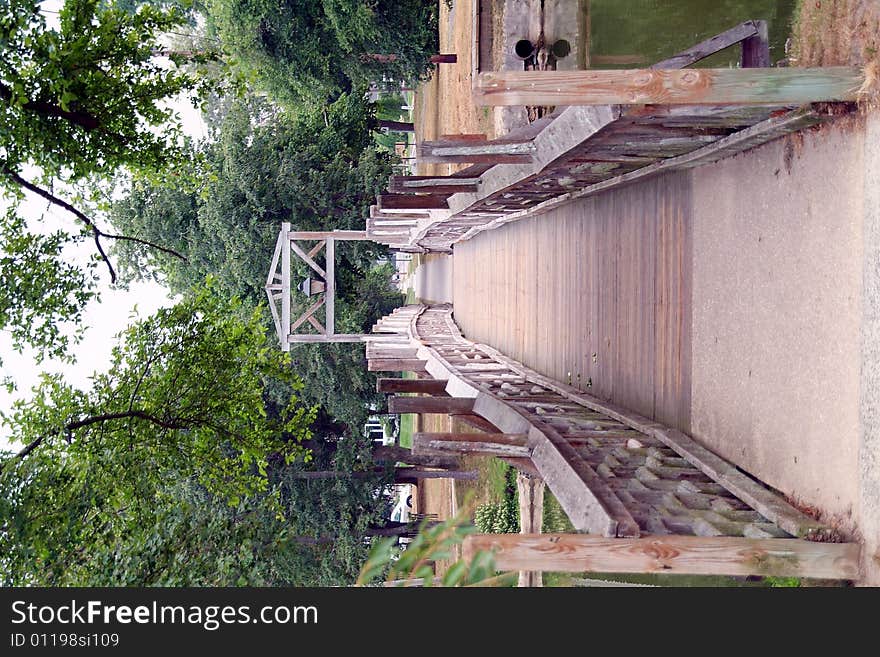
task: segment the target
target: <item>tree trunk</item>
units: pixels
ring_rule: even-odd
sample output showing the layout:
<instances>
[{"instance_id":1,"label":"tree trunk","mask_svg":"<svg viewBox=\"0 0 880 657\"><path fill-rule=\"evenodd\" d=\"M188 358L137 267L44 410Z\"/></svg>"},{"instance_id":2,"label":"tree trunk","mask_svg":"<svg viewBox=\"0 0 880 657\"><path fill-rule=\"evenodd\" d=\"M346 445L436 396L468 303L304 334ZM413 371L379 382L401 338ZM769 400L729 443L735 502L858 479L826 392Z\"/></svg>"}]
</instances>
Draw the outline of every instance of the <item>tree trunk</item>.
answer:
<instances>
[{"instance_id":1,"label":"tree trunk","mask_svg":"<svg viewBox=\"0 0 880 657\"><path fill-rule=\"evenodd\" d=\"M408 483L414 484L423 479L446 478L465 480L476 480L478 476L476 471L446 470L430 470L414 467L399 467L394 469L394 482L399 484ZM381 474L385 469L381 467L376 467L365 471L343 471L339 470L305 471L294 474L292 478L309 480L338 478L359 479L366 479Z\"/></svg>"},{"instance_id":2,"label":"tree trunk","mask_svg":"<svg viewBox=\"0 0 880 657\"><path fill-rule=\"evenodd\" d=\"M372 449L372 456L375 462L383 462L404 463L410 465L448 469L455 469L460 467L460 459L456 457L428 455L414 455L410 449L394 446L379 446Z\"/></svg>"},{"instance_id":3,"label":"tree trunk","mask_svg":"<svg viewBox=\"0 0 880 657\"><path fill-rule=\"evenodd\" d=\"M410 122L404 122L389 120L379 120L380 127L392 132L405 132L414 133L414 124Z\"/></svg>"}]
</instances>

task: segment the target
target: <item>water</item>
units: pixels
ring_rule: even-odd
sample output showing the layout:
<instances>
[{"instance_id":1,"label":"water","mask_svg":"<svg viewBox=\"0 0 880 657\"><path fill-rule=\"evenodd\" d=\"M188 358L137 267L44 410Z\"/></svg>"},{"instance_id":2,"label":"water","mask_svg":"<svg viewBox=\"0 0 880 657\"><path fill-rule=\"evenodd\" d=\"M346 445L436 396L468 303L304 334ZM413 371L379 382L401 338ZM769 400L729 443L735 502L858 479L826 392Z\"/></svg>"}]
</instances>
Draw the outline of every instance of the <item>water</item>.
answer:
<instances>
[{"instance_id":1,"label":"water","mask_svg":"<svg viewBox=\"0 0 880 657\"><path fill-rule=\"evenodd\" d=\"M790 35L796 0L589 0L589 4L591 68L635 68L649 65L669 57L749 19L768 21L769 27L771 60L774 64L785 57L784 44ZM734 66L739 60L739 47L735 46L700 62L698 66L719 67Z\"/></svg>"}]
</instances>

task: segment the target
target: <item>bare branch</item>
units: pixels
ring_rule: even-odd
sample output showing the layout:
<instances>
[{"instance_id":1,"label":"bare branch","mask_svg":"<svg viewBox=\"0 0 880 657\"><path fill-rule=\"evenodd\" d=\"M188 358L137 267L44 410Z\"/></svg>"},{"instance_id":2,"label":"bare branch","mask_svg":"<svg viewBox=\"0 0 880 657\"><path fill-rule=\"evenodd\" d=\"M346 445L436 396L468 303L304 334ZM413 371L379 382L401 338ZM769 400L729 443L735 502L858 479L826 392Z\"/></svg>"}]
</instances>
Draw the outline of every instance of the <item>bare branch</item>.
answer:
<instances>
[{"instance_id":1,"label":"bare branch","mask_svg":"<svg viewBox=\"0 0 880 657\"><path fill-rule=\"evenodd\" d=\"M17 173L5 167L2 171L19 185L71 213L90 228L99 254L108 267L111 277L111 282L116 283L116 273L100 241L103 238L133 242L166 253L187 262L187 258L175 250L137 237L108 233L100 230L88 216L67 202L48 191L23 178Z\"/></svg>"}]
</instances>

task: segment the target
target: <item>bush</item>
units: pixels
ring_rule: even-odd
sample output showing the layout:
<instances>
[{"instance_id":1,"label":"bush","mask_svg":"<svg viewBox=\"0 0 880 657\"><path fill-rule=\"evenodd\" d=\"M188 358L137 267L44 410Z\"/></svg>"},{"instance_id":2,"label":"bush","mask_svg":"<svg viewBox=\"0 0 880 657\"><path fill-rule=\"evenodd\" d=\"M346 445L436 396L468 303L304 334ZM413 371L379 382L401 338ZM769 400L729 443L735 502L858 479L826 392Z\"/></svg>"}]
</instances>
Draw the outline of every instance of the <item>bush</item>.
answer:
<instances>
[{"instance_id":1,"label":"bush","mask_svg":"<svg viewBox=\"0 0 880 657\"><path fill-rule=\"evenodd\" d=\"M484 533L518 533L520 529L519 506L518 492L516 485L516 471L510 467L505 474L505 488L503 500L499 502L492 502L481 505L475 510L475 526Z\"/></svg>"}]
</instances>

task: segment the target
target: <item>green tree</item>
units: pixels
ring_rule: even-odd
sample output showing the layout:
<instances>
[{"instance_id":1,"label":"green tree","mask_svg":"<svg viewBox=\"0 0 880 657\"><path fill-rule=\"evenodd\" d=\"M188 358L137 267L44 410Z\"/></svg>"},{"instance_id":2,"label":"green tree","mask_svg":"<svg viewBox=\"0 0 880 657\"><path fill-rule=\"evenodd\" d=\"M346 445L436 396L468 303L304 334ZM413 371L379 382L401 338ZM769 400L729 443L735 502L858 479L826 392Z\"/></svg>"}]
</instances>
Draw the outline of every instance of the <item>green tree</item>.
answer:
<instances>
[{"instance_id":1,"label":"green tree","mask_svg":"<svg viewBox=\"0 0 880 657\"><path fill-rule=\"evenodd\" d=\"M315 413L298 405L295 396L265 412L266 380L281 382L296 392L302 385L290 368L288 359L267 336L260 313L246 311L237 301L221 302L209 289L191 293L181 302L131 326L114 352L108 373L94 375L91 391L78 391L56 376L46 376L31 400L18 402L4 421L24 448L3 460L0 470L0 569L8 583L66 583L67 573L88 567L89 555L123 540L151 520L175 482L193 481L219 501L234 505L270 490L267 469L271 461L284 464L311 459L302 443Z\"/></svg>"},{"instance_id":2,"label":"green tree","mask_svg":"<svg viewBox=\"0 0 880 657\"><path fill-rule=\"evenodd\" d=\"M385 76L399 80L418 79L430 70L430 56L438 52L437 3L431 0L398 0L394 2L377 2L369 0L209 0L206 4L209 23L213 26L226 51L241 69L279 101L291 105L298 105L302 100L323 101Z\"/></svg>"},{"instance_id":3,"label":"green tree","mask_svg":"<svg viewBox=\"0 0 880 657\"><path fill-rule=\"evenodd\" d=\"M0 17L0 192L6 199L4 214L0 218L0 271L4 280L18 282L18 287L0 296L0 328L10 331L16 347L32 344L40 354L62 355L67 345L57 325L64 320L79 321L84 304L96 295L94 266L74 267L64 260L64 244L91 237L98 257L107 265L112 282L116 275L101 240L131 238L102 231L95 219L62 197L78 184L104 179L121 170L154 171L180 161L182 136L173 111L163 102L181 94L199 95L208 83L175 66L159 62L159 35L180 25L185 16L176 8L146 4L131 12L111 1L67 0L58 15L58 27L50 27L36 0L5 0ZM57 207L79 222L79 228L46 236L32 230L20 213L26 190ZM37 280L42 294L29 294L26 285ZM39 328L35 329L28 323L36 318Z\"/></svg>"},{"instance_id":4,"label":"green tree","mask_svg":"<svg viewBox=\"0 0 880 657\"><path fill-rule=\"evenodd\" d=\"M175 185L146 180L134 181L125 197L114 204L110 216L118 231L168 245L186 255L186 262L130 242L116 245L122 273L128 278L151 276L166 283L173 291L181 291L210 273L216 277L218 289L254 304L264 300L263 286L281 222L288 221L298 230L362 229L371 204L390 174L390 157L378 153L370 137L376 121L364 98L345 95L326 108L298 114L293 118L262 100L251 98L230 104L219 113L223 118L210 143L203 145L207 167L202 188L187 190ZM297 345L292 352L294 367L307 384L301 394L309 404L319 404L358 434L372 405L385 403L375 391L375 375L366 372L363 345ZM368 332L377 319L402 303L403 297L388 284L394 267L374 265L388 254L385 246L369 242L342 243L337 248L337 327L340 332ZM304 263L299 263L298 275L309 275Z\"/></svg>"}]
</instances>

